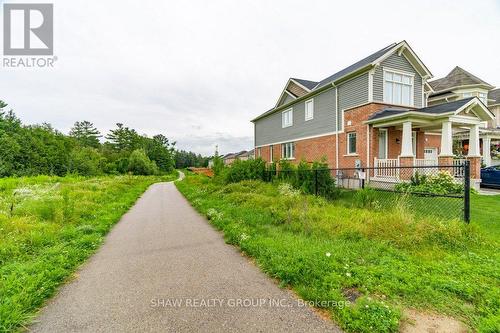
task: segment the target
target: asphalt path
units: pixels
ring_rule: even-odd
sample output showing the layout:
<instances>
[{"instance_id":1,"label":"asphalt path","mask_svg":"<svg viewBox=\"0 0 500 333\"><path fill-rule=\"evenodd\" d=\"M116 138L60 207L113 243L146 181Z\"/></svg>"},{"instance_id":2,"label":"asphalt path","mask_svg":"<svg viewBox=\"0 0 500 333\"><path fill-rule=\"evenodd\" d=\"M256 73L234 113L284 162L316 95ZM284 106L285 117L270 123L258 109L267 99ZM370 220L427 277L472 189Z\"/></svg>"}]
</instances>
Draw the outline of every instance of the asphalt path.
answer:
<instances>
[{"instance_id":1,"label":"asphalt path","mask_svg":"<svg viewBox=\"0 0 500 333\"><path fill-rule=\"evenodd\" d=\"M341 332L334 324L322 318L305 303L296 298L290 291L280 288L235 248L225 243L221 234L212 227L205 218L199 215L178 191L173 183L159 183L151 186L131 209L109 233L102 247L77 272L74 279L63 286L41 311L28 331L39 332L258 332Z\"/></svg>"}]
</instances>

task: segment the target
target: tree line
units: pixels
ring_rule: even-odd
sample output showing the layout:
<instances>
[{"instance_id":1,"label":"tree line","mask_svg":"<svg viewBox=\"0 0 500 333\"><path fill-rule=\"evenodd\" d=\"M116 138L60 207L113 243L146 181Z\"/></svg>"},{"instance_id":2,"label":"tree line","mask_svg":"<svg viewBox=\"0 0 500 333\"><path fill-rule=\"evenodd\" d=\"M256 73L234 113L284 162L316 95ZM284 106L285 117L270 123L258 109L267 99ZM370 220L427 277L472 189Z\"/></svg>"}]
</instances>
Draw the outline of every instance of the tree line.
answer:
<instances>
[{"instance_id":1,"label":"tree line","mask_svg":"<svg viewBox=\"0 0 500 333\"><path fill-rule=\"evenodd\" d=\"M158 134L151 137L139 134L136 130L119 123L105 137L90 121L77 121L71 129L67 136L46 123L39 125L24 125L12 110L3 111L9 105L0 100L0 177L15 176L27 176L43 174L63 176L72 173L88 176L104 174L121 174L128 173L144 175L171 173L174 168L183 168L191 166L203 166L208 164L208 159L194 153L175 150L175 142L171 142L164 134Z\"/></svg>"}]
</instances>

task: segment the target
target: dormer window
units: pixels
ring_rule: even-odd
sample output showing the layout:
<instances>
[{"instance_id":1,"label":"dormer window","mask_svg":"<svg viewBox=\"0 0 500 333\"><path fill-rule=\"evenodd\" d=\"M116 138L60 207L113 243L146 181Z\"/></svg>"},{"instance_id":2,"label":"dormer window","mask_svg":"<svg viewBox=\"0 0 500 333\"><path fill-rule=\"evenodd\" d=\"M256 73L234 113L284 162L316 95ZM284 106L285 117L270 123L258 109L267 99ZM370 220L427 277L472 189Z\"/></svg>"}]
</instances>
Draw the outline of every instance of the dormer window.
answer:
<instances>
[{"instance_id":1,"label":"dormer window","mask_svg":"<svg viewBox=\"0 0 500 333\"><path fill-rule=\"evenodd\" d=\"M409 73L406 73L384 69L384 102L391 104L410 106L414 106L413 95L413 75Z\"/></svg>"}]
</instances>

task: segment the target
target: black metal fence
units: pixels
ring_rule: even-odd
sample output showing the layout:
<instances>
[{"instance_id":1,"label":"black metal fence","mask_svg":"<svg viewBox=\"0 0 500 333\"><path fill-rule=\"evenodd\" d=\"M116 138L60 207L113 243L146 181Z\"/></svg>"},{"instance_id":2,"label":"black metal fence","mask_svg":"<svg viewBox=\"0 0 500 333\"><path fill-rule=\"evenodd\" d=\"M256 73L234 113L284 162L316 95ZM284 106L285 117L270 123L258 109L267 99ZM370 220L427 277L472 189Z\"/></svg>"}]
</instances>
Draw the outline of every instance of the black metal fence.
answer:
<instances>
[{"instance_id":1,"label":"black metal fence","mask_svg":"<svg viewBox=\"0 0 500 333\"><path fill-rule=\"evenodd\" d=\"M362 168L314 169L302 170L298 169L265 171L264 180L269 182L282 181L288 182L307 193L324 196L351 205L358 205L374 209L381 210L392 208L398 205L404 205L416 215L423 216L432 215L447 219L460 219L468 223L470 222L470 165L468 160L450 165L390 166Z\"/></svg>"}]
</instances>

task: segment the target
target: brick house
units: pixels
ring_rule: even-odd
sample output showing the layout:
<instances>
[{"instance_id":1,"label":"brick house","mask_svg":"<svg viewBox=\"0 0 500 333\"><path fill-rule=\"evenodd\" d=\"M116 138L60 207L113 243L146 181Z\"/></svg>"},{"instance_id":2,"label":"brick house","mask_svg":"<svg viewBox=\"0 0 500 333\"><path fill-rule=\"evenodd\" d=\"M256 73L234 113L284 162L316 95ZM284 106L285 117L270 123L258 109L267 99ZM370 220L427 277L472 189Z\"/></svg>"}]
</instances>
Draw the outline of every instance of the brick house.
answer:
<instances>
[{"instance_id":1,"label":"brick house","mask_svg":"<svg viewBox=\"0 0 500 333\"><path fill-rule=\"evenodd\" d=\"M255 155L269 162L285 159L295 162L302 160L312 162L324 157L331 168L346 168L380 166L453 164L453 139L454 135L467 136L468 148L467 157L471 162L471 176L479 185L480 179L480 137L487 126L495 121L495 116L487 107L488 100L478 93L493 89L492 85L471 85L472 95L457 94L456 98L439 98L443 92L458 90L453 80L441 80L443 91L437 91L430 71L405 40L388 46L320 81L314 81L290 78L286 84L274 107L254 119Z\"/></svg>"}]
</instances>

